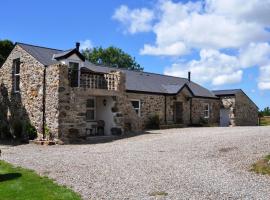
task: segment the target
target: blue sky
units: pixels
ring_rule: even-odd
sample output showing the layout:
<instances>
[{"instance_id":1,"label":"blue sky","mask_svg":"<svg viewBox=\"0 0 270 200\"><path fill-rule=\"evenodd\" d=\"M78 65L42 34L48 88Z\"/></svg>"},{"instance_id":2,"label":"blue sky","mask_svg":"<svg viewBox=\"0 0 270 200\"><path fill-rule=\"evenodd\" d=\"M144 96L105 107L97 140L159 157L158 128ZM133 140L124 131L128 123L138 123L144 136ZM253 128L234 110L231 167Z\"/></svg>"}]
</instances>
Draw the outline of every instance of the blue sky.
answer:
<instances>
[{"instance_id":1,"label":"blue sky","mask_svg":"<svg viewBox=\"0 0 270 200\"><path fill-rule=\"evenodd\" d=\"M9 0L1 2L0 23L0 39L9 39L15 42L21 42L62 49L68 49L74 46L77 40L89 46L101 46L106 47L112 45L119 47L133 56L147 71L185 77L188 71L192 71L192 79L210 89L221 89L242 88L261 109L270 105L270 35L269 31L270 23L270 1L251 0L247 2L242 0L221 0L217 2L212 0L202 1L191 1L147 0L128 1L118 0L110 1L106 0L92 1L83 0L71 1L58 0L60 1Z\"/></svg>"}]
</instances>

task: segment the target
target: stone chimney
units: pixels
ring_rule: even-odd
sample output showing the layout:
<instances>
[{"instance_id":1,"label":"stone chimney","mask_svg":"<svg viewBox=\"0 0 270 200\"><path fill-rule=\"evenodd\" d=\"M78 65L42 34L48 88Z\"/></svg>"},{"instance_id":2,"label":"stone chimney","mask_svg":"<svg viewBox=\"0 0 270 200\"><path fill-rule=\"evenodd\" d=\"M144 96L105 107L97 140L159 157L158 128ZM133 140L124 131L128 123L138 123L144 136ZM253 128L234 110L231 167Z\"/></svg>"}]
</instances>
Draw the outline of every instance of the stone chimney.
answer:
<instances>
[{"instance_id":1,"label":"stone chimney","mask_svg":"<svg viewBox=\"0 0 270 200\"><path fill-rule=\"evenodd\" d=\"M79 52L80 48L80 43L78 42L76 42L76 48Z\"/></svg>"}]
</instances>

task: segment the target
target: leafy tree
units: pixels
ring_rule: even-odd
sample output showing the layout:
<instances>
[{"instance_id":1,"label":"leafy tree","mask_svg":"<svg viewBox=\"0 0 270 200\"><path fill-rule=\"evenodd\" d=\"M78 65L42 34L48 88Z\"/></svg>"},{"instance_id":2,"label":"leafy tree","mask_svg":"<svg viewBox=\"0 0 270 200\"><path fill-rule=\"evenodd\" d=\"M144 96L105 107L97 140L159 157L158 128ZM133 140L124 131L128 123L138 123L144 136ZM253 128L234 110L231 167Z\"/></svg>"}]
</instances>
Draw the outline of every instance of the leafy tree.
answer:
<instances>
[{"instance_id":1,"label":"leafy tree","mask_svg":"<svg viewBox=\"0 0 270 200\"><path fill-rule=\"evenodd\" d=\"M141 71L144 69L136 62L135 58L134 58L119 48L118 48L111 46L109 47L104 49L101 47L96 47L92 49L87 49L82 51L82 53L85 57L86 59L95 64L103 64L118 68L121 68L133 70Z\"/></svg>"},{"instance_id":2,"label":"leafy tree","mask_svg":"<svg viewBox=\"0 0 270 200\"><path fill-rule=\"evenodd\" d=\"M270 116L270 108L268 107L265 108L259 112L259 115L262 116Z\"/></svg>"},{"instance_id":3,"label":"leafy tree","mask_svg":"<svg viewBox=\"0 0 270 200\"><path fill-rule=\"evenodd\" d=\"M12 50L14 46L13 42L9 40L0 40L0 68L5 61Z\"/></svg>"}]
</instances>

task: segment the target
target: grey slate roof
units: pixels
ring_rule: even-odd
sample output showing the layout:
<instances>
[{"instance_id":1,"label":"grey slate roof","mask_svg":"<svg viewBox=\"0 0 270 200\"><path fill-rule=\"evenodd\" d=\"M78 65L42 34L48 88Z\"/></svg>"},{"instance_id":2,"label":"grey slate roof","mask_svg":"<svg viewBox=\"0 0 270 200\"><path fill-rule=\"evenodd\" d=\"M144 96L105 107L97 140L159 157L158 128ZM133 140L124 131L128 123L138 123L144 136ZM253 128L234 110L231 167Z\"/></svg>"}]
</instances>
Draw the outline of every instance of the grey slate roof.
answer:
<instances>
[{"instance_id":1,"label":"grey slate roof","mask_svg":"<svg viewBox=\"0 0 270 200\"><path fill-rule=\"evenodd\" d=\"M182 78L164 75L146 72L134 71L122 69L117 69L123 71L126 75L126 88L127 90L143 92L147 92L167 94L176 94L182 88L187 85L195 96L202 97L217 98L212 92L205 88L193 82L189 82L186 78ZM113 70L116 70L115 68L97 65L95 65L87 61L86 61L84 66L93 71L107 73Z\"/></svg>"},{"instance_id":2,"label":"grey slate roof","mask_svg":"<svg viewBox=\"0 0 270 200\"><path fill-rule=\"evenodd\" d=\"M205 88L193 82L189 82L186 78L182 78L164 75L146 72L133 71L129 70L119 69L114 68L105 66L95 65L85 60L85 66L91 70L97 72L107 73L113 70L119 70L123 71L126 75L126 89L131 91L146 92L150 93L171 94L176 94L181 89L185 86L187 86L193 94L194 96L212 98L218 98L212 92ZM20 43L16 43L40 62L45 65L49 65L57 63L59 61L54 60L53 57L56 53L58 57L59 56L64 55L71 51L69 50L65 51L43 47L42 47Z\"/></svg>"},{"instance_id":3,"label":"grey slate roof","mask_svg":"<svg viewBox=\"0 0 270 200\"><path fill-rule=\"evenodd\" d=\"M56 59L60 57L64 56L72 51L73 51L73 49L69 49L71 50L62 51L58 53L53 55L54 58Z\"/></svg>"},{"instance_id":4,"label":"grey slate roof","mask_svg":"<svg viewBox=\"0 0 270 200\"><path fill-rule=\"evenodd\" d=\"M44 65L48 65L47 66L52 64L57 63L57 61L53 59L53 55L56 54L60 54L58 53L64 52L62 50L54 49L43 47L37 46L21 43L17 43L17 45L18 45L24 49L24 50L30 54L35 58L41 63Z\"/></svg>"},{"instance_id":5,"label":"grey slate roof","mask_svg":"<svg viewBox=\"0 0 270 200\"><path fill-rule=\"evenodd\" d=\"M229 90L213 90L212 92L217 96L223 96L230 95L234 95L243 91L240 89L231 89Z\"/></svg>"}]
</instances>

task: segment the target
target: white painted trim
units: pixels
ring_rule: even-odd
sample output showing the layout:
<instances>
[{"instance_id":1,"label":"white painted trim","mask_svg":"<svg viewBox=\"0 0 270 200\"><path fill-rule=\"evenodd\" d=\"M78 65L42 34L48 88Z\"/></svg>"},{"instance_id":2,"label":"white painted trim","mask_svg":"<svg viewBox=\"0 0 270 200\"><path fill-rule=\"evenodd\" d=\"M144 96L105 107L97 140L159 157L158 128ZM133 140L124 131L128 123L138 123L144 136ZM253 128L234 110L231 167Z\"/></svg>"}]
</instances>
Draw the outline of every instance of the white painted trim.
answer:
<instances>
[{"instance_id":1,"label":"white painted trim","mask_svg":"<svg viewBox=\"0 0 270 200\"><path fill-rule=\"evenodd\" d=\"M92 120L86 120L87 122L91 122L96 121L97 115L97 101L96 97L90 96L92 97L88 97L86 101L88 101L88 99L93 99L94 101L94 108L88 108L86 104L86 110L94 110L94 119ZM87 105L87 102L86 103Z\"/></svg>"},{"instance_id":2,"label":"white painted trim","mask_svg":"<svg viewBox=\"0 0 270 200\"><path fill-rule=\"evenodd\" d=\"M16 84L17 86L16 77L19 77L19 81L20 79L20 73L16 73L17 69L17 65L15 65L14 68L14 86L13 84L14 89L14 93L20 93L20 80L19 83L19 90L16 90ZM19 66L20 64L20 58L17 58L13 60L13 64L14 66L14 61L19 59ZM20 70L21 72L21 69Z\"/></svg>"},{"instance_id":3,"label":"white painted trim","mask_svg":"<svg viewBox=\"0 0 270 200\"><path fill-rule=\"evenodd\" d=\"M131 103L133 101L138 101L139 103L139 108L135 109L134 107L134 110L138 110L138 115L140 118L141 114L141 100L139 99L129 99Z\"/></svg>"},{"instance_id":4,"label":"white painted trim","mask_svg":"<svg viewBox=\"0 0 270 200\"><path fill-rule=\"evenodd\" d=\"M203 103L203 106L204 118L207 119L210 117L210 104L208 103ZM205 112L207 111L208 115L206 116L205 117ZM205 107L207 105L208 108L206 111Z\"/></svg>"}]
</instances>

